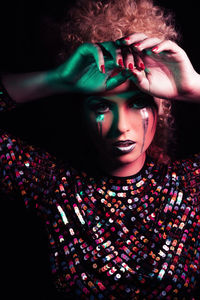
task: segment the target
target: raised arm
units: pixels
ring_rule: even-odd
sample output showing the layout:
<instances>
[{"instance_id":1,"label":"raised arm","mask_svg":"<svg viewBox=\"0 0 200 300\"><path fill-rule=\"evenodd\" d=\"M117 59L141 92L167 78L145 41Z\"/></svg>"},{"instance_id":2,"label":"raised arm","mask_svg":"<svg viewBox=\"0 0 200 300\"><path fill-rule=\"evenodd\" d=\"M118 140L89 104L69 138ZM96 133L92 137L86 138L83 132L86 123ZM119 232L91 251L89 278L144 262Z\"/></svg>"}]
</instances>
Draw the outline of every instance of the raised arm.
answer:
<instances>
[{"instance_id":1,"label":"raised arm","mask_svg":"<svg viewBox=\"0 0 200 300\"><path fill-rule=\"evenodd\" d=\"M12 100L13 100L17 103L23 103L38 99L43 97L47 97L52 95L57 92L53 89L53 88L50 82L50 74L54 73L50 71L46 71L42 72L35 72L20 74L3 74L1 80L3 85L7 91Z\"/></svg>"},{"instance_id":2,"label":"raised arm","mask_svg":"<svg viewBox=\"0 0 200 300\"><path fill-rule=\"evenodd\" d=\"M87 43L88 44L83 44L79 47L77 49L71 57L58 67L52 70L41 72L37 72L22 74L10 74L2 75L2 82L11 98L17 103L21 103L31 101L35 99L41 98L57 94L61 94L70 92L87 93L92 93L101 92L107 89L111 89L124 82L127 78L131 76L130 72L124 71L111 78L109 76L109 72L105 72L105 69L110 70L116 67L115 61L105 59L101 49L98 45Z\"/></svg>"},{"instance_id":3,"label":"raised arm","mask_svg":"<svg viewBox=\"0 0 200 300\"><path fill-rule=\"evenodd\" d=\"M116 76L109 78L109 73L104 70L111 70L117 66L112 60L105 58L99 46L91 44L82 44L67 61L55 69L49 71L24 74L10 74L2 75L2 82L4 87L0 92L0 104L2 104L2 110L6 110L16 103L21 103L56 94L72 92L85 93L96 93L115 87L125 81L128 77L133 75L129 72L118 72ZM32 199L30 195L35 187L39 188L39 194L48 182L56 171L56 160L52 156L45 152L30 146L7 133L0 131L0 188L6 191L16 190L22 192L25 197L25 203ZM26 183L24 189L21 178L25 178Z\"/></svg>"},{"instance_id":4,"label":"raised arm","mask_svg":"<svg viewBox=\"0 0 200 300\"><path fill-rule=\"evenodd\" d=\"M196 72L185 51L173 41L167 40L161 40L155 37L149 37L142 33L136 33L121 39L116 42L118 47L130 47L135 54L132 58L132 62L134 66L132 71L135 77L135 82L141 90L152 95L153 97L168 99L200 102L200 75ZM137 67L138 58L141 61L144 67L139 69Z\"/></svg>"}]
</instances>

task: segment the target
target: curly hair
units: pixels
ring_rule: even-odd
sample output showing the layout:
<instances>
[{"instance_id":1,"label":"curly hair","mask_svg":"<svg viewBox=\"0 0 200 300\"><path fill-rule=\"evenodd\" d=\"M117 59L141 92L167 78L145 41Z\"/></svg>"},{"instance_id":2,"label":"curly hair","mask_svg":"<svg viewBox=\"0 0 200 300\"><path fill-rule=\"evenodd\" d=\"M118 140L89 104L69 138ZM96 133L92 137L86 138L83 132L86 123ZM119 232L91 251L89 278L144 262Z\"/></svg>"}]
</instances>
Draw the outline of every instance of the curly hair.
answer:
<instances>
[{"instance_id":1,"label":"curly hair","mask_svg":"<svg viewBox=\"0 0 200 300\"><path fill-rule=\"evenodd\" d=\"M81 44L86 42L97 43L110 40L110 41L114 41L130 34L134 33L143 32L149 37L153 36L163 39L178 40L178 34L175 28L173 14L158 6L153 4L153 0L101 0L77 0L75 4L67 12L66 18L61 27L61 35L66 49L59 54L64 59L69 55ZM166 100L161 100L160 103L161 107L158 119L158 123L156 133L153 141L148 150L148 153L159 162L168 163L170 159L169 150L169 144L172 140L174 120L171 112L172 104Z\"/></svg>"}]
</instances>

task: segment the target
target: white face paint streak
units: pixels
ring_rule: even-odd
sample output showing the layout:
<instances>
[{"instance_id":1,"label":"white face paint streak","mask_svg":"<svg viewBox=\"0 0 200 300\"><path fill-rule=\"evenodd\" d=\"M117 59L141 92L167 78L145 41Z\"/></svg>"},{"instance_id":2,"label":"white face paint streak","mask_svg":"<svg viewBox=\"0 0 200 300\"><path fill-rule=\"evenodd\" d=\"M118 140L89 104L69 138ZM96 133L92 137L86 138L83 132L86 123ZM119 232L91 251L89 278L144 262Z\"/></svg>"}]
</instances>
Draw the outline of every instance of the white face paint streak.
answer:
<instances>
[{"instance_id":1,"label":"white face paint streak","mask_svg":"<svg viewBox=\"0 0 200 300\"><path fill-rule=\"evenodd\" d=\"M144 132L143 137L143 141L141 149L141 153L143 152L145 141L145 139L148 127L149 121L149 114L146 108L141 109L140 111L142 118L143 128Z\"/></svg>"},{"instance_id":2,"label":"white face paint streak","mask_svg":"<svg viewBox=\"0 0 200 300\"><path fill-rule=\"evenodd\" d=\"M104 116L105 115L101 114L97 116L96 119L98 131L100 135L101 137L102 135L102 123L104 120Z\"/></svg>"}]
</instances>

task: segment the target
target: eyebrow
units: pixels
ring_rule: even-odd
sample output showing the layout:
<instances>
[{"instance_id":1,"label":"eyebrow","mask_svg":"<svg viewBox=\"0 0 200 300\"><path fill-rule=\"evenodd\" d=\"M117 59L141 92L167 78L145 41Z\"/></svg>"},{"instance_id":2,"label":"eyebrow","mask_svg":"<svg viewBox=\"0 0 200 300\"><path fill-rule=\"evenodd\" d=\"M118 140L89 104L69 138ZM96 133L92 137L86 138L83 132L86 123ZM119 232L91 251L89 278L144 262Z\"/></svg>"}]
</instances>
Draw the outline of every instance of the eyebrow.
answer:
<instances>
[{"instance_id":1,"label":"eyebrow","mask_svg":"<svg viewBox=\"0 0 200 300\"><path fill-rule=\"evenodd\" d=\"M103 97L95 96L90 96L90 97L86 99L87 103L93 102L94 100L94 102L97 101L110 102L114 102L111 100L107 99Z\"/></svg>"},{"instance_id":2,"label":"eyebrow","mask_svg":"<svg viewBox=\"0 0 200 300\"><path fill-rule=\"evenodd\" d=\"M129 102L138 100L139 99L143 100L146 99L151 100L151 102L154 102L153 96L140 92L139 92L135 94L134 94L131 96L126 98L125 101ZM106 97L96 96L90 96L90 97L86 99L87 103L93 102L97 101L96 102L102 101L103 102L115 103L116 102L111 99L105 98Z\"/></svg>"}]
</instances>

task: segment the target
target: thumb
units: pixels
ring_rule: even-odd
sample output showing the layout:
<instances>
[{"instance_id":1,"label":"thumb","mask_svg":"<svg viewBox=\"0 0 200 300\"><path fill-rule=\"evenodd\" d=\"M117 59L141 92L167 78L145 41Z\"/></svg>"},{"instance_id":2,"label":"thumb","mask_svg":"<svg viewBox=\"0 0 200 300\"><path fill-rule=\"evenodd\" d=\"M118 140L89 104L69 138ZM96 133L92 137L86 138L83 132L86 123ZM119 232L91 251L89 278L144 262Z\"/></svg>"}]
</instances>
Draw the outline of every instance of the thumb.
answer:
<instances>
[{"instance_id":1,"label":"thumb","mask_svg":"<svg viewBox=\"0 0 200 300\"><path fill-rule=\"evenodd\" d=\"M133 82L134 80L135 85L141 90L147 93L149 93L149 76L151 76L151 75L147 69L147 71L143 70L137 70L136 68L131 72L133 72L132 75L134 75L130 78Z\"/></svg>"}]
</instances>

